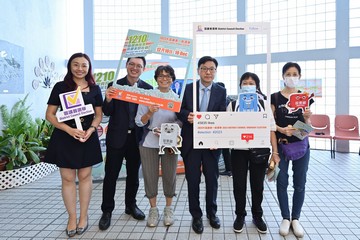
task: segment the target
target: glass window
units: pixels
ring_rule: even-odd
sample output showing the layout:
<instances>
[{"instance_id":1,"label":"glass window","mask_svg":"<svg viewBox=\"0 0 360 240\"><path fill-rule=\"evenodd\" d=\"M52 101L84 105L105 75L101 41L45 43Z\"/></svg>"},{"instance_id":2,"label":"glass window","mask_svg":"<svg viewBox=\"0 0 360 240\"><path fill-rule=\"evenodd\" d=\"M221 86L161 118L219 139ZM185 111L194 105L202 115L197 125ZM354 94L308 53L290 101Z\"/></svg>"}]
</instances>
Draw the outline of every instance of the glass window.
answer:
<instances>
[{"instance_id":1,"label":"glass window","mask_svg":"<svg viewBox=\"0 0 360 240\"><path fill-rule=\"evenodd\" d=\"M360 94L359 96L360 88L360 68L359 70L360 59L351 59L350 61L349 82L349 102L350 100L349 109L349 114L357 116L360 122L359 108L360 110ZM350 149L351 152L358 152L359 150L359 141L349 141Z\"/></svg>"},{"instance_id":2,"label":"glass window","mask_svg":"<svg viewBox=\"0 0 360 240\"><path fill-rule=\"evenodd\" d=\"M356 0L349 0L349 45L352 46L360 46L360 2Z\"/></svg>"},{"instance_id":3,"label":"glass window","mask_svg":"<svg viewBox=\"0 0 360 240\"><path fill-rule=\"evenodd\" d=\"M306 50L328 48L333 48L336 46L335 35L336 24L335 19L336 11L335 0L319 1L294 1L272 0L271 2L267 0L258 0L254 1L247 1L246 21L251 22L271 22L271 45L272 52L281 52ZM250 36L248 36L247 47L247 54L253 54L264 53L261 41L256 41Z\"/></svg>"},{"instance_id":4,"label":"glass window","mask_svg":"<svg viewBox=\"0 0 360 240\"><path fill-rule=\"evenodd\" d=\"M94 18L94 60L116 60L120 59L122 49L129 29L159 33L161 32L161 0L148 1L142 0L137 1L135 6L134 1L128 0L117 1L113 0L93 0Z\"/></svg>"},{"instance_id":5,"label":"glass window","mask_svg":"<svg viewBox=\"0 0 360 240\"><path fill-rule=\"evenodd\" d=\"M214 2L186 0L169 0L169 34L171 35L193 39L193 22L237 22L236 7L236 0L229 0ZM236 36L226 35L228 36L211 35L211 37L207 36L197 37L197 41L202 41L196 44L197 50L196 56L210 55L216 57L237 55L237 47ZM209 52L209 50L213 50L211 54Z\"/></svg>"}]
</instances>

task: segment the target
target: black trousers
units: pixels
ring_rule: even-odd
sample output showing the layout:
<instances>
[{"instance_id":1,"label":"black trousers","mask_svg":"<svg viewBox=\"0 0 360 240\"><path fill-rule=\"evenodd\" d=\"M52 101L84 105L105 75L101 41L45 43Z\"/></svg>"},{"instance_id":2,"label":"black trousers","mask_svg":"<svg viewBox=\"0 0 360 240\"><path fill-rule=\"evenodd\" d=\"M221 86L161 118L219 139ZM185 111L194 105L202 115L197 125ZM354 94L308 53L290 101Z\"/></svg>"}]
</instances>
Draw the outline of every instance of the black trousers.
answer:
<instances>
[{"instance_id":1,"label":"black trousers","mask_svg":"<svg viewBox=\"0 0 360 240\"><path fill-rule=\"evenodd\" d=\"M237 216L246 216L246 209L245 211L246 203L247 180L248 170L250 174L251 200L252 204L251 209L253 217L262 217L263 211L261 205L263 200L264 182L265 174L267 166L267 163L261 164L255 164L249 160L249 150L231 150L231 158L233 181L233 190L235 201L235 212Z\"/></svg>"},{"instance_id":2,"label":"black trousers","mask_svg":"<svg viewBox=\"0 0 360 240\"><path fill-rule=\"evenodd\" d=\"M218 181L219 173L218 164L219 158L214 157L210 150L204 149L193 149L188 153L187 157L183 159L185 168L185 175L187 182L188 190L189 210L193 218L198 218L203 216L203 213L200 207L200 191L201 173L203 173L205 177L206 191L206 211L207 215L211 216L215 216L217 209L217 201Z\"/></svg>"},{"instance_id":3,"label":"black trousers","mask_svg":"<svg viewBox=\"0 0 360 240\"><path fill-rule=\"evenodd\" d=\"M136 203L136 196L139 186L139 179L140 155L138 145L136 139L135 130L130 134L128 134L126 142L123 147L118 149L107 146L106 153L107 151L105 166L105 176L103 182L103 190L102 203L101 208L103 212L112 212L115 206L114 195L115 197L116 184L123 162L124 157L126 160L126 171L127 175L126 178L125 201L125 207L133 207Z\"/></svg>"},{"instance_id":4,"label":"black trousers","mask_svg":"<svg viewBox=\"0 0 360 240\"><path fill-rule=\"evenodd\" d=\"M225 171L232 171L231 163L231 159L230 154L231 156L230 149L226 148L224 149L222 149L222 154L224 162L225 167Z\"/></svg>"}]
</instances>

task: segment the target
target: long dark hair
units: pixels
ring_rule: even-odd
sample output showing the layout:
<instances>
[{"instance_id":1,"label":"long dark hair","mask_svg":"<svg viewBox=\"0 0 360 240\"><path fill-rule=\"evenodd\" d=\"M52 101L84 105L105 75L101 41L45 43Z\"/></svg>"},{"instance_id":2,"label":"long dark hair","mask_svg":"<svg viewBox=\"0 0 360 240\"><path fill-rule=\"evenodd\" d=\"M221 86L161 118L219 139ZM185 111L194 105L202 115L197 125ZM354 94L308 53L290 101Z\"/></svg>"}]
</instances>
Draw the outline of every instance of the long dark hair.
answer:
<instances>
[{"instance_id":1,"label":"long dark hair","mask_svg":"<svg viewBox=\"0 0 360 240\"><path fill-rule=\"evenodd\" d=\"M88 61L89 65L89 69L87 74L85 77L85 79L88 83L89 87L90 87L96 84L95 81L92 71L92 67L91 62L89 56L84 53L74 53L70 58L67 64L67 73L64 78L64 81L68 88L69 91L74 90L78 87L77 86L73 79L73 75L71 71L71 62L76 58L83 57Z\"/></svg>"},{"instance_id":2,"label":"long dark hair","mask_svg":"<svg viewBox=\"0 0 360 240\"><path fill-rule=\"evenodd\" d=\"M243 81L248 79L251 78L255 81L256 87L256 92L264 97L264 100L266 100L266 98L267 98L265 94L263 94L260 88L260 80L258 76L254 73L250 72L246 72L241 76L239 86L241 89L241 85Z\"/></svg>"}]
</instances>

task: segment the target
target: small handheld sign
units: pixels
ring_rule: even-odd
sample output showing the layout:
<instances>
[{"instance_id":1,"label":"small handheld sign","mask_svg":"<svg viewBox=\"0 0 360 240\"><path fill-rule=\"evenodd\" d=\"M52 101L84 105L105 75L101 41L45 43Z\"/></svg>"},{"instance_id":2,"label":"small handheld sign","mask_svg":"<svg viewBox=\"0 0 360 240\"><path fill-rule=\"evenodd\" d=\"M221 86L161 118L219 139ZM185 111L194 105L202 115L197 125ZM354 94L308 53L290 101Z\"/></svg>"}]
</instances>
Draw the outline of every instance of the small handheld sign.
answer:
<instances>
[{"instance_id":1,"label":"small handheld sign","mask_svg":"<svg viewBox=\"0 0 360 240\"><path fill-rule=\"evenodd\" d=\"M242 93L240 94L239 95L239 111L242 112L258 112L258 98L257 93Z\"/></svg>"},{"instance_id":2,"label":"small handheld sign","mask_svg":"<svg viewBox=\"0 0 360 240\"><path fill-rule=\"evenodd\" d=\"M182 146L182 138L180 135L180 128L178 124L174 123L162 123L161 126L159 144L159 154L161 155L165 154L164 150L165 148L169 148L170 152L175 154L179 154L181 153L179 149L178 148Z\"/></svg>"},{"instance_id":3,"label":"small handheld sign","mask_svg":"<svg viewBox=\"0 0 360 240\"><path fill-rule=\"evenodd\" d=\"M77 129L82 130L83 130L81 123L80 117L86 116L94 113L94 109L92 105L93 104L89 104L85 105L81 92L81 88L79 87L78 86L77 90L60 94L59 95L61 103L61 104L63 110L56 113L56 116L59 122L62 122L74 119L76 124Z\"/></svg>"},{"instance_id":4,"label":"small handheld sign","mask_svg":"<svg viewBox=\"0 0 360 240\"><path fill-rule=\"evenodd\" d=\"M289 111L289 113L291 113L295 112L299 109L301 109L303 113L309 108L310 103L310 99L314 97L314 93L308 94L310 93L305 92L303 93L293 93L289 95L289 99L287 103L286 102L286 107Z\"/></svg>"}]
</instances>

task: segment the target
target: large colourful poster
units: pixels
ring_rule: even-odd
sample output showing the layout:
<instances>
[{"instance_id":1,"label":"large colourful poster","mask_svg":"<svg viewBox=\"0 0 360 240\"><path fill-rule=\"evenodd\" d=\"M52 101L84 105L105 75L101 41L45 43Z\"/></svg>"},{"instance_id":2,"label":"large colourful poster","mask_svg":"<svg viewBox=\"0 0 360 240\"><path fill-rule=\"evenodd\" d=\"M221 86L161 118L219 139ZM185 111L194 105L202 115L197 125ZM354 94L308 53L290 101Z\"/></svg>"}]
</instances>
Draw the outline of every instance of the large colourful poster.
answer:
<instances>
[{"instance_id":1,"label":"large colourful poster","mask_svg":"<svg viewBox=\"0 0 360 240\"><path fill-rule=\"evenodd\" d=\"M122 52L120 60L113 84L114 87L118 89L116 93L111 97L121 100L146 105L159 104L161 108L175 112L179 112L181 105L183 94L183 90L186 84L188 73L191 65L192 53L193 48L191 39L177 37L133 30L129 30ZM121 70L125 68L123 65L123 58L126 58L140 56L146 56L150 54L165 55L175 60L181 59L185 65L187 70L183 77L182 88L179 92L179 95L169 93L167 94L154 90L149 90L133 87L118 85L115 81L120 78Z\"/></svg>"}]
</instances>

